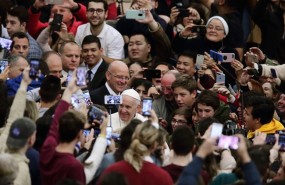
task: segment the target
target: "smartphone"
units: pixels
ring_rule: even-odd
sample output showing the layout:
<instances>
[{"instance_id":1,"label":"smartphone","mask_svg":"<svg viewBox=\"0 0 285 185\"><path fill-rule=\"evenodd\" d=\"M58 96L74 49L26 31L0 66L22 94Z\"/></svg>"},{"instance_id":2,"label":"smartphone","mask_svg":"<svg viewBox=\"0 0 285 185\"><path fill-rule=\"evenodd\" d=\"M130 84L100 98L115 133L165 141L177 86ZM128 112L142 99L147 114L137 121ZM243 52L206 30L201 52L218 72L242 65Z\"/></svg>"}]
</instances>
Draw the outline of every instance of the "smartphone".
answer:
<instances>
[{"instance_id":1,"label":"smartphone","mask_svg":"<svg viewBox=\"0 0 285 185\"><path fill-rule=\"evenodd\" d=\"M127 10L126 13L126 19L145 19L145 12L142 10L135 10L129 9L131 10Z\"/></svg>"},{"instance_id":2,"label":"smartphone","mask_svg":"<svg viewBox=\"0 0 285 185\"><path fill-rule=\"evenodd\" d=\"M3 72L8 65L8 60L7 59L3 59L1 60L0 61L0 74Z\"/></svg>"},{"instance_id":3,"label":"smartphone","mask_svg":"<svg viewBox=\"0 0 285 185\"><path fill-rule=\"evenodd\" d=\"M10 50L11 44L12 44L12 40L1 37L0 38L0 42L1 48L3 48L9 50Z\"/></svg>"},{"instance_id":4,"label":"smartphone","mask_svg":"<svg viewBox=\"0 0 285 185\"><path fill-rule=\"evenodd\" d=\"M91 100L89 91L88 90L84 90L86 91L83 91L83 95L85 102L89 108L92 104L93 104Z\"/></svg>"},{"instance_id":5,"label":"smartphone","mask_svg":"<svg viewBox=\"0 0 285 185\"><path fill-rule=\"evenodd\" d=\"M148 79L157 78L161 78L161 70L151 69L147 69L143 71L143 77L147 78Z\"/></svg>"},{"instance_id":6,"label":"smartphone","mask_svg":"<svg viewBox=\"0 0 285 185\"><path fill-rule=\"evenodd\" d=\"M253 63L251 62L258 63L259 63L257 56L253 54L247 53L246 56L246 60L247 58L248 62Z\"/></svg>"},{"instance_id":7,"label":"smartphone","mask_svg":"<svg viewBox=\"0 0 285 185\"><path fill-rule=\"evenodd\" d=\"M106 129L106 133L107 145L110 146L111 145L112 131L112 127L108 126Z\"/></svg>"},{"instance_id":8,"label":"smartphone","mask_svg":"<svg viewBox=\"0 0 285 185\"><path fill-rule=\"evenodd\" d=\"M76 73L77 77L77 85L80 86L85 86L87 85L86 76L86 67L78 67L77 70L77 75Z\"/></svg>"},{"instance_id":9,"label":"smartphone","mask_svg":"<svg viewBox=\"0 0 285 185\"><path fill-rule=\"evenodd\" d=\"M211 58L212 58L216 61L218 61L222 62L223 60L223 55L220 53L216 52L212 50L210 50L210 54Z\"/></svg>"},{"instance_id":10,"label":"smartphone","mask_svg":"<svg viewBox=\"0 0 285 185\"><path fill-rule=\"evenodd\" d=\"M216 83L223 83L224 85L225 81L225 74L218 72L216 74Z\"/></svg>"},{"instance_id":11,"label":"smartphone","mask_svg":"<svg viewBox=\"0 0 285 185\"><path fill-rule=\"evenodd\" d=\"M272 68L271 69L271 74L273 78L277 78L276 70Z\"/></svg>"},{"instance_id":12,"label":"smartphone","mask_svg":"<svg viewBox=\"0 0 285 185\"><path fill-rule=\"evenodd\" d=\"M179 15L177 16L182 17L188 17L190 14L189 10L184 8L178 8L179 12Z\"/></svg>"},{"instance_id":13,"label":"smartphone","mask_svg":"<svg viewBox=\"0 0 285 185\"><path fill-rule=\"evenodd\" d=\"M268 134L266 135L265 144L268 145L274 145L276 141L275 135L273 134Z\"/></svg>"},{"instance_id":14,"label":"smartphone","mask_svg":"<svg viewBox=\"0 0 285 185\"><path fill-rule=\"evenodd\" d=\"M76 94L72 94L71 99L71 105L75 108L73 109L79 110L81 106L81 104L80 100L77 96Z\"/></svg>"},{"instance_id":15,"label":"smartphone","mask_svg":"<svg viewBox=\"0 0 285 185\"><path fill-rule=\"evenodd\" d=\"M86 137L88 137L89 136L91 131L90 130L84 129L83 131L83 135Z\"/></svg>"},{"instance_id":16,"label":"smartphone","mask_svg":"<svg viewBox=\"0 0 285 185\"><path fill-rule=\"evenodd\" d=\"M39 65L40 61L37 59L31 59L30 62L30 68L29 75L31 79L36 79L38 77L39 73Z\"/></svg>"},{"instance_id":17,"label":"smartphone","mask_svg":"<svg viewBox=\"0 0 285 185\"><path fill-rule=\"evenodd\" d=\"M221 53L223 57L223 60L220 62L228 63L233 62L235 59L235 54L233 53Z\"/></svg>"},{"instance_id":18,"label":"smartphone","mask_svg":"<svg viewBox=\"0 0 285 185\"><path fill-rule=\"evenodd\" d=\"M278 150L283 151L285 151L285 134L279 134L279 143L278 144L280 145L280 149Z\"/></svg>"},{"instance_id":19,"label":"smartphone","mask_svg":"<svg viewBox=\"0 0 285 185\"><path fill-rule=\"evenodd\" d=\"M201 66L204 62L204 55L198 54L197 53L196 60L196 64L195 64L197 69L201 69Z\"/></svg>"},{"instance_id":20,"label":"smartphone","mask_svg":"<svg viewBox=\"0 0 285 185\"><path fill-rule=\"evenodd\" d=\"M142 112L143 116L149 116L152 114L149 112L152 108L152 98L144 98L143 101L143 107Z\"/></svg>"},{"instance_id":21,"label":"smartphone","mask_svg":"<svg viewBox=\"0 0 285 185\"><path fill-rule=\"evenodd\" d=\"M247 69L247 72L249 75L256 76L258 77L259 75L258 71L255 69Z\"/></svg>"},{"instance_id":22,"label":"smartphone","mask_svg":"<svg viewBox=\"0 0 285 185\"><path fill-rule=\"evenodd\" d=\"M93 106L90 107L88 112L87 114L89 123L91 123L95 120L98 120L101 124L103 120L102 117L103 115L104 117L104 112L100 109L97 107L93 105Z\"/></svg>"},{"instance_id":23,"label":"smartphone","mask_svg":"<svg viewBox=\"0 0 285 185\"><path fill-rule=\"evenodd\" d=\"M195 25L197 26L193 26L191 29L191 32L194 33L206 33L206 26L204 25Z\"/></svg>"},{"instance_id":24,"label":"smartphone","mask_svg":"<svg viewBox=\"0 0 285 185\"><path fill-rule=\"evenodd\" d=\"M218 142L218 147L224 149L232 149L236 150L238 149L239 139L237 136L231 136L221 135L220 137L219 135Z\"/></svg>"},{"instance_id":25,"label":"smartphone","mask_svg":"<svg viewBox=\"0 0 285 185\"><path fill-rule=\"evenodd\" d=\"M59 4L57 5L63 4L64 0L45 0L45 3L48 4Z\"/></svg>"},{"instance_id":26,"label":"smartphone","mask_svg":"<svg viewBox=\"0 0 285 185\"><path fill-rule=\"evenodd\" d=\"M217 137L222 135L223 128L223 124L219 123L213 123L212 126L211 133L211 137Z\"/></svg>"},{"instance_id":27,"label":"smartphone","mask_svg":"<svg viewBox=\"0 0 285 185\"><path fill-rule=\"evenodd\" d=\"M63 19L63 15L61 14L54 14L53 21L50 23L51 27L51 33L53 33L55 31L60 31L61 29L61 24Z\"/></svg>"},{"instance_id":28,"label":"smartphone","mask_svg":"<svg viewBox=\"0 0 285 185\"><path fill-rule=\"evenodd\" d=\"M104 101L105 105L106 105L121 104L122 102L122 96L120 95L113 95L115 96L111 95L105 95L104 97Z\"/></svg>"}]
</instances>

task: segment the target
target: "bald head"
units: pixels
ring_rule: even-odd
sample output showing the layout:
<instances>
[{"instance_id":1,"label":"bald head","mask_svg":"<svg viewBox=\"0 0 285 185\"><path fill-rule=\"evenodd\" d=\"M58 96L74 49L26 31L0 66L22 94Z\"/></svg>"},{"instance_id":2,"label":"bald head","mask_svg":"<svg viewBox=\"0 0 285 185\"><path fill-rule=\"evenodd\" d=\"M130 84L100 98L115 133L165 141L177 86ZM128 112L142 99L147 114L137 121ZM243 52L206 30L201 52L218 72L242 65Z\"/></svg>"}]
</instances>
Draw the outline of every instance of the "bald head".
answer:
<instances>
[{"instance_id":1,"label":"bald head","mask_svg":"<svg viewBox=\"0 0 285 185\"><path fill-rule=\"evenodd\" d=\"M106 73L106 77L108 85L110 86L115 93L121 93L126 88L128 80L129 80L129 71L128 67L124 62L120 61L114 61L109 65L108 70Z\"/></svg>"}]
</instances>

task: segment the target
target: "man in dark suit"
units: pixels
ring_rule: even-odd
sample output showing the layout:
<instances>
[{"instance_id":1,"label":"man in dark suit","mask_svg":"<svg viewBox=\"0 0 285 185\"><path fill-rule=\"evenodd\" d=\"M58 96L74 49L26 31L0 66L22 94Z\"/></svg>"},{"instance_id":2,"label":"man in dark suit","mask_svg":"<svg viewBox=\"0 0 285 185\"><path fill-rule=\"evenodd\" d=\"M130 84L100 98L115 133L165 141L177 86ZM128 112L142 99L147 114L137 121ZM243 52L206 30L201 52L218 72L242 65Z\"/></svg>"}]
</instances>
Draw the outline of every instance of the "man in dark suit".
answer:
<instances>
[{"instance_id":1,"label":"man in dark suit","mask_svg":"<svg viewBox=\"0 0 285 185\"><path fill-rule=\"evenodd\" d=\"M88 86L88 90L91 91L96 89L104 85L106 81L106 79L105 74L108 68L108 64L102 59L103 51L99 38L93 35L88 35L83 39L82 46L82 57L84 60L88 68L87 74Z\"/></svg>"},{"instance_id":2,"label":"man in dark suit","mask_svg":"<svg viewBox=\"0 0 285 185\"><path fill-rule=\"evenodd\" d=\"M118 112L118 109L116 105L110 105L109 107L104 104L104 99L105 95L120 95L120 93L126 89L128 80L129 80L129 72L128 67L124 62L120 61L114 61L109 65L108 69L105 74L107 81L104 85L97 89L92 91L90 91L90 96L93 103L96 104L102 105L109 109L111 108L112 113L114 113Z\"/></svg>"}]
</instances>

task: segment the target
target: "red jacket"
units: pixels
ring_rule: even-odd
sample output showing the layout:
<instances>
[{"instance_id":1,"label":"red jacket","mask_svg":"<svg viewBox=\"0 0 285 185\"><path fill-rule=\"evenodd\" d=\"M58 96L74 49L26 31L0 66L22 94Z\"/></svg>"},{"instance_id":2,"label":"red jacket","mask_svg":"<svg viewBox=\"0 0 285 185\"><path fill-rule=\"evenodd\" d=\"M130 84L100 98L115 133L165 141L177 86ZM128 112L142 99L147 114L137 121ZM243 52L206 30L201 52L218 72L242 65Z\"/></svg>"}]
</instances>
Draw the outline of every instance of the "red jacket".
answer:
<instances>
[{"instance_id":1,"label":"red jacket","mask_svg":"<svg viewBox=\"0 0 285 185\"><path fill-rule=\"evenodd\" d=\"M39 17L40 19L41 14L40 12L36 13L33 13L30 7L29 9L29 21L27 26L29 34L35 38L36 39L42 30L47 27L49 23L45 22L47 23L40 22ZM75 12L73 12L73 18L72 23L68 28L68 32L74 34L75 36L78 26L88 22L86 15L86 7L83 5L79 3L78 4L80 8Z\"/></svg>"}]
</instances>

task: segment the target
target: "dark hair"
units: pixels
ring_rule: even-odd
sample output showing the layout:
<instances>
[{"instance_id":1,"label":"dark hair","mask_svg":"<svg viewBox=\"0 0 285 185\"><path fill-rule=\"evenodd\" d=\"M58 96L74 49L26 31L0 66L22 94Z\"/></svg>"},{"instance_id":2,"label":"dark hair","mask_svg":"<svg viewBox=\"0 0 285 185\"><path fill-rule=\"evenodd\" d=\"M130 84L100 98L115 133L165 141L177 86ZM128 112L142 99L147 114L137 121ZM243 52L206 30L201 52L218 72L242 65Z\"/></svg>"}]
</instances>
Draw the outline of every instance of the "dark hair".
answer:
<instances>
[{"instance_id":1,"label":"dark hair","mask_svg":"<svg viewBox=\"0 0 285 185\"><path fill-rule=\"evenodd\" d=\"M9 113L8 98L7 100L8 95L7 91L7 87L4 81L2 80L0 80L0 100L1 98L0 105L0 126L1 128L5 125L8 113Z\"/></svg>"},{"instance_id":2,"label":"dark hair","mask_svg":"<svg viewBox=\"0 0 285 185\"><path fill-rule=\"evenodd\" d=\"M252 96L245 102L244 103L244 107L249 108L247 107L252 107L252 109L251 113L253 118L256 119L260 118L260 123L263 124L269 123L273 118L275 108L274 104L272 100L266 97L262 96Z\"/></svg>"},{"instance_id":3,"label":"dark hair","mask_svg":"<svg viewBox=\"0 0 285 185\"><path fill-rule=\"evenodd\" d=\"M46 139L50 129L50 127L52 123L53 117L49 115L47 116L43 116L37 119L36 122L37 127L36 128L37 132L36 133L36 139L35 143L33 147L34 148L38 151L40 151L41 148L44 143L45 139Z\"/></svg>"},{"instance_id":4,"label":"dark hair","mask_svg":"<svg viewBox=\"0 0 285 185\"><path fill-rule=\"evenodd\" d=\"M12 6L12 2L9 0L1 0L0 3L0 24L3 24L6 28L6 24L5 21L7 16L7 12L10 7ZM2 29L0 29L0 37L2 34Z\"/></svg>"},{"instance_id":5,"label":"dark hair","mask_svg":"<svg viewBox=\"0 0 285 185\"><path fill-rule=\"evenodd\" d=\"M59 119L59 125L58 129L59 135L59 141L62 143L67 143L71 142L76 138L78 134L84 127L85 120L84 122L78 115L79 112L71 110L70 110L66 112L62 114L62 115Z\"/></svg>"},{"instance_id":6,"label":"dark hair","mask_svg":"<svg viewBox=\"0 0 285 185\"><path fill-rule=\"evenodd\" d=\"M217 93L214 92L210 90L205 90L203 91L199 94L199 95L197 99L197 105L200 104L201 104L212 107L214 110L215 111L219 108L220 104L220 101L218 96Z\"/></svg>"},{"instance_id":7,"label":"dark hair","mask_svg":"<svg viewBox=\"0 0 285 185\"><path fill-rule=\"evenodd\" d=\"M174 110L173 114L173 118L175 115L182 115L186 118L187 122L187 125L190 126L194 127L192 120L192 108L186 107L181 107L179 108L175 110Z\"/></svg>"},{"instance_id":8,"label":"dark hair","mask_svg":"<svg viewBox=\"0 0 285 185\"><path fill-rule=\"evenodd\" d=\"M179 126L173 131L171 141L171 145L175 153L175 154L184 156L188 154L188 153L192 151L195 142L195 138L193 130L187 126Z\"/></svg>"},{"instance_id":9,"label":"dark hair","mask_svg":"<svg viewBox=\"0 0 285 185\"><path fill-rule=\"evenodd\" d=\"M130 86L131 88L135 89L139 86L141 85L145 87L146 91L148 91L148 90L152 85L152 83L147 80L140 78L135 78L132 82Z\"/></svg>"},{"instance_id":10,"label":"dark hair","mask_svg":"<svg viewBox=\"0 0 285 185\"><path fill-rule=\"evenodd\" d=\"M11 37L12 42L11 45L10 50L12 50L14 46L15 43L14 38L24 39L25 37L28 41L29 44L29 39L26 33L22 32L15 32Z\"/></svg>"},{"instance_id":11,"label":"dark hair","mask_svg":"<svg viewBox=\"0 0 285 185\"><path fill-rule=\"evenodd\" d=\"M151 44L151 39L150 34L142 30L135 30L130 34L129 39L134 36L138 35L142 35L144 38L147 44Z\"/></svg>"},{"instance_id":12,"label":"dark hair","mask_svg":"<svg viewBox=\"0 0 285 185\"><path fill-rule=\"evenodd\" d=\"M171 87L173 88L171 89L174 89L178 87L183 87L181 88L185 89L191 93L197 90L198 88L196 80L192 78L188 75L186 74L182 74L184 75L181 75L173 82Z\"/></svg>"},{"instance_id":13,"label":"dark hair","mask_svg":"<svg viewBox=\"0 0 285 185\"><path fill-rule=\"evenodd\" d=\"M187 57L193 60L193 63L196 64L196 59L197 53L194 52L189 50L186 50L178 54L177 60L180 56L182 56Z\"/></svg>"},{"instance_id":14,"label":"dark hair","mask_svg":"<svg viewBox=\"0 0 285 185\"><path fill-rule=\"evenodd\" d=\"M27 9L23 6L13 6L15 7L11 7L8 11L7 14L11 16L16 17L20 20L19 21L21 24L25 22L26 24L26 28L29 20L29 14Z\"/></svg>"},{"instance_id":15,"label":"dark hair","mask_svg":"<svg viewBox=\"0 0 285 185\"><path fill-rule=\"evenodd\" d=\"M122 131L120 137L119 146L117 150L115 151L114 156L116 162L123 160L124 160L124 154L125 152L129 147L132 141L132 136L137 126L142 123L141 121L137 119L133 119Z\"/></svg>"},{"instance_id":16,"label":"dark hair","mask_svg":"<svg viewBox=\"0 0 285 185\"><path fill-rule=\"evenodd\" d=\"M200 134L200 136L203 136L204 135L206 131L210 126L211 125L215 122L217 123L220 122L216 119L212 117L206 117L208 118L201 119L198 123L198 131Z\"/></svg>"},{"instance_id":17,"label":"dark hair","mask_svg":"<svg viewBox=\"0 0 285 185\"><path fill-rule=\"evenodd\" d=\"M99 38L94 35L88 35L86 36L85 36L82 42L81 48L82 47L83 49L83 46L87 44L96 43L99 49L101 49L101 43L99 39Z\"/></svg>"},{"instance_id":18,"label":"dark hair","mask_svg":"<svg viewBox=\"0 0 285 185\"><path fill-rule=\"evenodd\" d=\"M99 3L103 3L103 7L106 12L108 9L108 4L106 0L90 0L88 3L87 9L88 7L89 9L89 4L90 2Z\"/></svg>"},{"instance_id":19,"label":"dark hair","mask_svg":"<svg viewBox=\"0 0 285 185\"><path fill-rule=\"evenodd\" d=\"M269 161L270 151L269 153L271 146L265 145L256 145L254 146L253 146L248 149L248 153L250 157L256 166L260 174L263 178L265 180L268 168L269 168L270 160Z\"/></svg>"},{"instance_id":20,"label":"dark hair","mask_svg":"<svg viewBox=\"0 0 285 185\"><path fill-rule=\"evenodd\" d=\"M154 69L160 65L164 65L168 67L168 70L172 70L175 68L173 66L168 63L164 62L156 62L152 65L151 69L152 67Z\"/></svg>"},{"instance_id":21,"label":"dark hair","mask_svg":"<svg viewBox=\"0 0 285 185\"><path fill-rule=\"evenodd\" d=\"M43 80L39 91L40 97L43 102L51 102L55 101L59 94L60 94L61 90L61 82L59 78L55 76L51 75L47 75Z\"/></svg>"}]
</instances>

